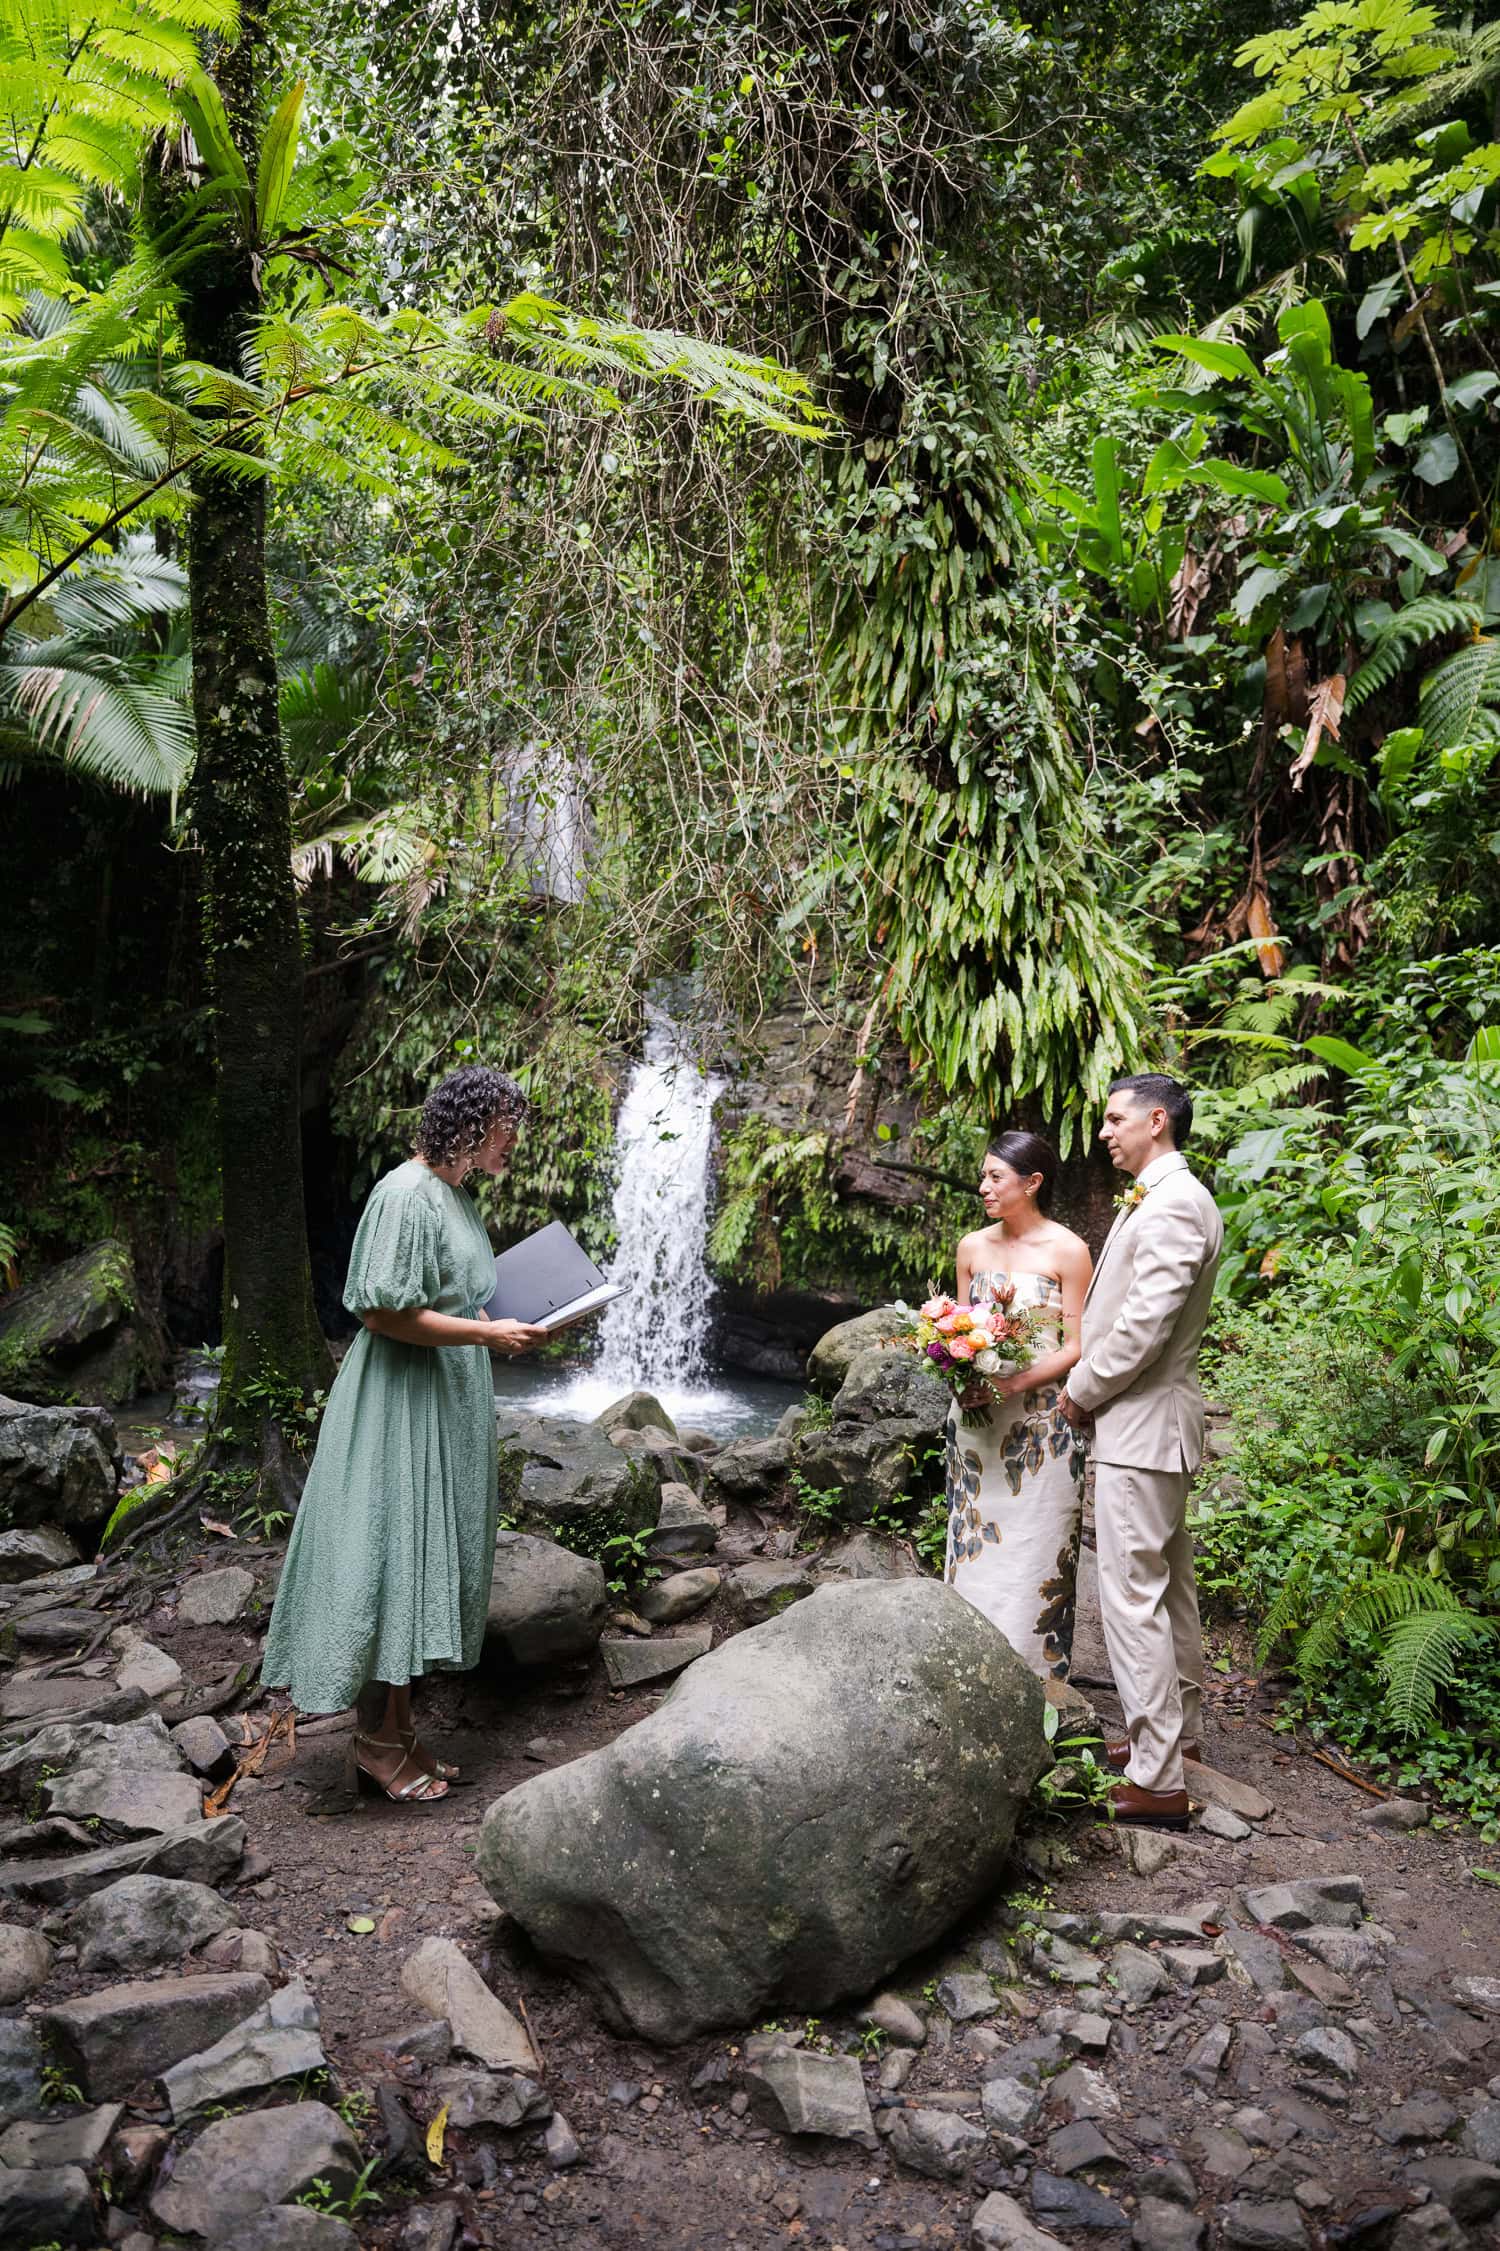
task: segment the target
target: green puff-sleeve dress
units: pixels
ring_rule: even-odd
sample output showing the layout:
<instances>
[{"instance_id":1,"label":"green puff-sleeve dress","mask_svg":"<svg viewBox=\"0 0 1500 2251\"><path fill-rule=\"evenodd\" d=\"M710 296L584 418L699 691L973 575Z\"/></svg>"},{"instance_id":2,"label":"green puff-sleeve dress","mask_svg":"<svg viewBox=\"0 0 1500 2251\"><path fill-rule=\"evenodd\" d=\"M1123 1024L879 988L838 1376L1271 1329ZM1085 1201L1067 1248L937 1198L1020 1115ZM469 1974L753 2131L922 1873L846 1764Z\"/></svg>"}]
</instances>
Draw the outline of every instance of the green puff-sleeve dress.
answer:
<instances>
[{"instance_id":1,"label":"green puff-sleeve dress","mask_svg":"<svg viewBox=\"0 0 1500 2251\"><path fill-rule=\"evenodd\" d=\"M491 1585L498 1513L496 1424L489 1352L483 1345L410 1346L361 1328L332 1386L274 1606L262 1668L264 1686L288 1688L299 1711L321 1714L345 1709L371 1679L399 1686L431 1670L471 1668L480 1655ZM494 1263L486 1232L470 1196L412 1160L376 1183L354 1241L344 1300L350 1312L424 1308L476 1318L493 1286Z\"/></svg>"}]
</instances>

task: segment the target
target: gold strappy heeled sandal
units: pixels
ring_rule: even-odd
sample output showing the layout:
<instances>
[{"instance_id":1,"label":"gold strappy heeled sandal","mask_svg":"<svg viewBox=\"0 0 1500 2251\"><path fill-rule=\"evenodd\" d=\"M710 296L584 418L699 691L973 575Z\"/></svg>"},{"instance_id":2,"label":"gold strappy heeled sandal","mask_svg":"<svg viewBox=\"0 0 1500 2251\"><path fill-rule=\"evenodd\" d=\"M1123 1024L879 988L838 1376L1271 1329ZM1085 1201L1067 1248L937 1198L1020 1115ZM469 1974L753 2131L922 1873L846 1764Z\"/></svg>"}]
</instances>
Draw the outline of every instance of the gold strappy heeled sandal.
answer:
<instances>
[{"instance_id":1,"label":"gold strappy heeled sandal","mask_svg":"<svg viewBox=\"0 0 1500 2251\"><path fill-rule=\"evenodd\" d=\"M384 1739L357 1733L354 1740L354 1756L357 1775L362 1786L377 1790L394 1802L421 1804L440 1802L448 1794L448 1781L439 1774L424 1766L401 1739ZM381 1752L393 1750L402 1754L390 1776L379 1775L364 1764L360 1756L360 1746Z\"/></svg>"},{"instance_id":2,"label":"gold strappy heeled sandal","mask_svg":"<svg viewBox=\"0 0 1500 2251\"><path fill-rule=\"evenodd\" d=\"M461 1775L460 1768L433 1755L425 1750L418 1741L416 1728L414 1724L411 1729L399 1739L408 1756L423 1764L436 1776L449 1783L459 1782Z\"/></svg>"}]
</instances>

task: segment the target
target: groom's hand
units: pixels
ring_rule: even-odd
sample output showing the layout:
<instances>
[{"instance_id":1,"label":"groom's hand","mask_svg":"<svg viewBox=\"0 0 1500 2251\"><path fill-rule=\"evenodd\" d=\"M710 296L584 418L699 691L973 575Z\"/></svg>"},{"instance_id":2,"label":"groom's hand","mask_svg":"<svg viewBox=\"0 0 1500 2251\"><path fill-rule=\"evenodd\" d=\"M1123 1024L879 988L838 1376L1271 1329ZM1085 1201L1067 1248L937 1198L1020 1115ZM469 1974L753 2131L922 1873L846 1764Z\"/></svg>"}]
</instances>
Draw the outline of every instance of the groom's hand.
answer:
<instances>
[{"instance_id":1,"label":"groom's hand","mask_svg":"<svg viewBox=\"0 0 1500 2251\"><path fill-rule=\"evenodd\" d=\"M1086 1430L1092 1422L1092 1417L1073 1400L1065 1389L1059 1395L1057 1404L1066 1421L1076 1430Z\"/></svg>"}]
</instances>

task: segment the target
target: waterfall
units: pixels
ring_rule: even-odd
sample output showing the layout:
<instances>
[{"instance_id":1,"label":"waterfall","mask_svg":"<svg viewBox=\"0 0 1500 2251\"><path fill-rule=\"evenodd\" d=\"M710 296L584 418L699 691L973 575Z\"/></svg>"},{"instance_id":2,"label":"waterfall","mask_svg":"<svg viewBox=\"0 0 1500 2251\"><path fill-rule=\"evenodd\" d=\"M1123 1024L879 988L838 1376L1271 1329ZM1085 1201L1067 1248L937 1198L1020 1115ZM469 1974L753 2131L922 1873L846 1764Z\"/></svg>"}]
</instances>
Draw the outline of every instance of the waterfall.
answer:
<instances>
[{"instance_id":1,"label":"waterfall","mask_svg":"<svg viewBox=\"0 0 1500 2251\"><path fill-rule=\"evenodd\" d=\"M618 1244L610 1279L630 1282L630 1292L610 1305L602 1323L595 1375L615 1392L638 1387L682 1393L704 1375L703 1342L712 1284L705 1268L713 1107L726 1082L705 1072L683 1045L678 1027L662 1009L648 1004L645 1054L630 1078L617 1123L618 1183L613 1204Z\"/></svg>"}]
</instances>

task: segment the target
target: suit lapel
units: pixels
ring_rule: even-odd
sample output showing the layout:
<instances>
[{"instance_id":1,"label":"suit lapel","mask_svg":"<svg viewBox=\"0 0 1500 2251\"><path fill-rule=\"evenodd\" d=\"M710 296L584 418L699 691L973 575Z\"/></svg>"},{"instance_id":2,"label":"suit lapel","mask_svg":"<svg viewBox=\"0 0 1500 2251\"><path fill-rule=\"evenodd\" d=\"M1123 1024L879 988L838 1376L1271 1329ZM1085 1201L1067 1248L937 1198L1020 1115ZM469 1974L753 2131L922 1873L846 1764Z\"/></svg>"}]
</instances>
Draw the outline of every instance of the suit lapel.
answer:
<instances>
[{"instance_id":1,"label":"suit lapel","mask_svg":"<svg viewBox=\"0 0 1500 2251\"><path fill-rule=\"evenodd\" d=\"M1086 1306L1091 1298L1112 1248L1129 1214L1124 1208L1117 1212L1111 1229L1101 1250L1099 1258L1091 1276L1084 1302Z\"/></svg>"}]
</instances>

